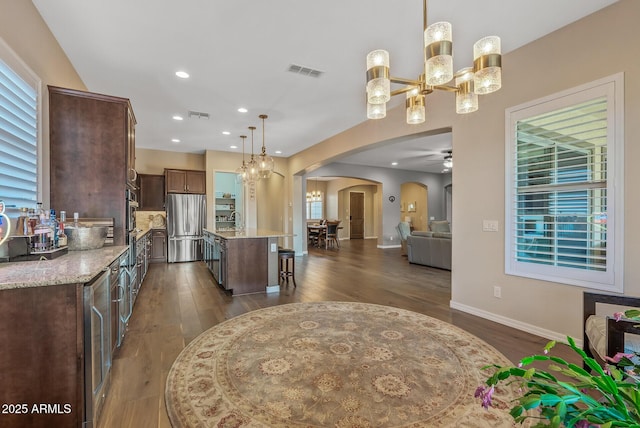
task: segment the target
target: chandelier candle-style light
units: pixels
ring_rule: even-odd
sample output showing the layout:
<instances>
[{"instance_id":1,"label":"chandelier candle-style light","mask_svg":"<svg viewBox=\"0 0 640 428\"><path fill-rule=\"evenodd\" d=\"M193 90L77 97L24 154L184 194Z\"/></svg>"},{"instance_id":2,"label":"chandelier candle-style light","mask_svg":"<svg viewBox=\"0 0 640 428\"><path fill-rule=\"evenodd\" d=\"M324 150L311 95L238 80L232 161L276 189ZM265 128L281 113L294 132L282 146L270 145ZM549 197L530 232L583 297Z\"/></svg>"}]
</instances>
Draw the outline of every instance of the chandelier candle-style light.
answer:
<instances>
[{"instance_id":1,"label":"chandelier candle-style light","mask_svg":"<svg viewBox=\"0 0 640 428\"><path fill-rule=\"evenodd\" d=\"M453 74L453 41L451 24L447 22L438 22L427 26L427 0L423 0L424 60L424 73L420 74L417 80L390 76L390 69L389 53L384 50L374 50L367 55L367 118L372 119L380 119L386 117L386 103L395 95L406 93L406 120L408 124L419 124L425 121L426 96L436 90L442 90L456 93L456 112L460 114L470 113L478 110L478 94L483 95L498 91L501 86L501 51L500 38L496 36L485 37L476 42L473 47L474 59L473 67L466 67ZM404 85L399 89L391 91L391 83Z\"/></svg>"},{"instance_id":2,"label":"chandelier candle-style light","mask_svg":"<svg viewBox=\"0 0 640 428\"><path fill-rule=\"evenodd\" d=\"M262 114L258 116L262 121L262 148L261 153L258 157L258 174L260 178L269 178L274 170L274 159L266 153L265 140L265 127L264 122L269 116Z\"/></svg>"}]
</instances>

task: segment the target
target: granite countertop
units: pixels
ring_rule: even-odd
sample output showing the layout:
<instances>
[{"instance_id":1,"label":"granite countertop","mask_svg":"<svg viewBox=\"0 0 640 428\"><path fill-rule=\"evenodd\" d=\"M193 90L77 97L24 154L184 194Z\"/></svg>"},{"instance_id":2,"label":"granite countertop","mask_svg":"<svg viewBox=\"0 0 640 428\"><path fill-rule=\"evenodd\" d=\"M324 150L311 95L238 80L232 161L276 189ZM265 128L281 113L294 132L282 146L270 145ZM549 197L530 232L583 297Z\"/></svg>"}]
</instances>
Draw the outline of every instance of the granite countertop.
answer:
<instances>
[{"instance_id":1,"label":"granite countertop","mask_svg":"<svg viewBox=\"0 0 640 428\"><path fill-rule=\"evenodd\" d=\"M129 248L128 246L106 246L100 249L83 251L70 251L65 255L52 260L14 262L0 263L0 290L19 288L24 288L76 283L84 283L88 282L103 271L115 260Z\"/></svg>"},{"instance_id":2,"label":"granite countertop","mask_svg":"<svg viewBox=\"0 0 640 428\"><path fill-rule=\"evenodd\" d=\"M284 237L290 236L294 236L293 234L280 231L276 231L267 229L253 229L249 228L241 231L219 231L204 229L204 231L223 238L226 239L234 239L257 238Z\"/></svg>"}]
</instances>

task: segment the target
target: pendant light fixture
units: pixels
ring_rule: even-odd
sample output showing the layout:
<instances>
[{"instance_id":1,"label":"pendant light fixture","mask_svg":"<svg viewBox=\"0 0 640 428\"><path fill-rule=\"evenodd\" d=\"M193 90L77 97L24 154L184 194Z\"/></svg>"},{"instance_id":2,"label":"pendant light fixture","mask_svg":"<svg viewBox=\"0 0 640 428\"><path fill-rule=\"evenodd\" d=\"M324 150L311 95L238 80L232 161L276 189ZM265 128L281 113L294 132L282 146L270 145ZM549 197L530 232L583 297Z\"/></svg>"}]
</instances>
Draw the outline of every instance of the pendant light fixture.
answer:
<instances>
[{"instance_id":1,"label":"pendant light fixture","mask_svg":"<svg viewBox=\"0 0 640 428\"><path fill-rule=\"evenodd\" d=\"M259 174L259 166L257 161L254 155L254 130L257 128L253 126L249 126L248 128L251 132L251 156L250 160L247 165L247 181L249 183L258 181L260 177Z\"/></svg>"},{"instance_id":2,"label":"pendant light fixture","mask_svg":"<svg viewBox=\"0 0 640 428\"><path fill-rule=\"evenodd\" d=\"M406 93L406 120L408 124L417 124L425 122L425 97L435 90L442 90L456 93L456 112L460 114L470 113L478 109L478 94L488 94L499 90L501 86L501 44L499 36L490 36L481 39L473 45L474 60L473 67L464 68L454 74L452 53L453 41L451 24L447 22L438 22L427 26L427 0L423 0L424 60L424 71L416 80L398 77L391 77L389 70L390 64L388 51L382 50L374 50L367 55L367 83L366 87L367 101L367 118L372 119L380 119L386 117L386 103L395 95ZM403 85L400 89L391 91L391 83ZM453 79L453 85L449 84Z\"/></svg>"},{"instance_id":3,"label":"pendant light fixture","mask_svg":"<svg viewBox=\"0 0 640 428\"><path fill-rule=\"evenodd\" d=\"M257 161L258 165L258 172L259 178L269 178L274 170L274 159L266 153L265 138L265 127L264 122L269 116L262 114L258 116L262 121L262 149Z\"/></svg>"},{"instance_id":4,"label":"pendant light fixture","mask_svg":"<svg viewBox=\"0 0 640 428\"><path fill-rule=\"evenodd\" d=\"M240 137L242 140L242 165L236 169L237 178L237 182L241 184L247 182L248 178L248 171L247 166L245 162L245 139L248 137L245 135L241 135Z\"/></svg>"}]
</instances>

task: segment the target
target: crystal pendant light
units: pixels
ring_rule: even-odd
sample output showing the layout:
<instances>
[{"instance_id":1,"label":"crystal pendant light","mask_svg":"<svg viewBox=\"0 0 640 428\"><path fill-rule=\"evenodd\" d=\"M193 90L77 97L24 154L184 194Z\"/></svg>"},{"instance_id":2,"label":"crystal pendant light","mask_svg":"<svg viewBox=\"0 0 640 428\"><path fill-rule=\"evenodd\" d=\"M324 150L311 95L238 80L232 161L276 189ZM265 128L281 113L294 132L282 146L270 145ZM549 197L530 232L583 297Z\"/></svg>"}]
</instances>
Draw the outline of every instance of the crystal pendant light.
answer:
<instances>
[{"instance_id":1,"label":"crystal pendant light","mask_svg":"<svg viewBox=\"0 0 640 428\"><path fill-rule=\"evenodd\" d=\"M248 179L248 175L247 166L245 162L245 140L248 136L242 135L240 137L242 140L242 165L236 169L236 175L237 173L236 179L237 183L241 184L246 183Z\"/></svg>"},{"instance_id":2,"label":"crystal pendant light","mask_svg":"<svg viewBox=\"0 0 640 428\"><path fill-rule=\"evenodd\" d=\"M470 66L461 70L456 73L455 84L457 88L456 97L456 113L463 114L474 112L478 110L478 96L474 91L474 75L473 70Z\"/></svg>"},{"instance_id":3,"label":"crystal pendant light","mask_svg":"<svg viewBox=\"0 0 640 428\"><path fill-rule=\"evenodd\" d=\"M478 94L488 94L496 91L501 88L501 42L499 37L495 36L489 36L481 39L474 44L474 70L475 74L474 81L474 91Z\"/></svg>"},{"instance_id":4,"label":"crystal pendant light","mask_svg":"<svg viewBox=\"0 0 640 428\"><path fill-rule=\"evenodd\" d=\"M262 114L258 116L262 121L262 148L261 153L258 157L258 173L259 177L265 179L270 177L274 170L275 163L273 158L266 153L265 138L265 127L264 122L269 116Z\"/></svg>"},{"instance_id":5,"label":"crystal pendant light","mask_svg":"<svg viewBox=\"0 0 640 428\"><path fill-rule=\"evenodd\" d=\"M452 41L452 28L450 23L446 22L437 22L427 27L424 33L425 56L426 60L425 66L426 68L426 84L431 86L442 85L452 80L453 76Z\"/></svg>"},{"instance_id":6,"label":"crystal pendant light","mask_svg":"<svg viewBox=\"0 0 640 428\"><path fill-rule=\"evenodd\" d=\"M383 50L376 50L369 53L366 58L367 66L367 81L366 90L368 103L373 104L380 104L388 102L391 97L389 73L389 55L387 51Z\"/></svg>"},{"instance_id":7,"label":"crystal pendant light","mask_svg":"<svg viewBox=\"0 0 640 428\"><path fill-rule=\"evenodd\" d=\"M370 119L381 119L385 117L386 117L386 103L379 104L375 104L367 103L367 118Z\"/></svg>"},{"instance_id":8,"label":"crystal pendant light","mask_svg":"<svg viewBox=\"0 0 640 428\"><path fill-rule=\"evenodd\" d=\"M406 93L406 120L408 124L419 124L425 122L425 96L421 94L418 87L415 87Z\"/></svg>"},{"instance_id":9,"label":"crystal pendant light","mask_svg":"<svg viewBox=\"0 0 640 428\"><path fill-rule=\"evenodd\" d=\"M254 131L257 127L251 126L247 128L251 131L251 144L252 142L251 156L250 160L247 165L247 182L254 182L258 181L260 177L259 174L259 168L258 163L254 155Z\"/></svg>"}]
</instances>

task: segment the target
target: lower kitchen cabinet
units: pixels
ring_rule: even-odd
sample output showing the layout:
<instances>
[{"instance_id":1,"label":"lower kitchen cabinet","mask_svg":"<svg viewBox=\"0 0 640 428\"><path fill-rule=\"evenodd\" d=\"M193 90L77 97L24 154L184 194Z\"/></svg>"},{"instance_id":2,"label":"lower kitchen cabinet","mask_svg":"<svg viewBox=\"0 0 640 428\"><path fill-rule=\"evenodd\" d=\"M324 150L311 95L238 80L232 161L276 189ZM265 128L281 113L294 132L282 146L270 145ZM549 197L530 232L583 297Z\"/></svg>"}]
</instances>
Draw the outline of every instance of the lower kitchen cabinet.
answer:
<instances>
[{"instance_id":1,"label":"lower kitchen cabinet","mask_svg":"<svg viewBox=\"0 0 640 428\"><path fill-rule=\"evenodd\" d=\"M122 340L133 306L128 268L129 250L112 260L87 283L72 283L0 289L0 402L4 407L0 411L0 425L4 428L97 427L102 405L108 393L112 358ZM70 254L50 262L59 263L65 258L76 257Z\"/></svg>"},{"instance_id":2,"label":"lower kitchen cabinet","mask_svg":"<svg viewBox=\"0 0 640 428\"><path fill-rule=\"evenodd\" d=\"M167 234L166 229L153 229L151 233L151 252L150 263L167 263Z\"/></svg>"}]
</instances>

